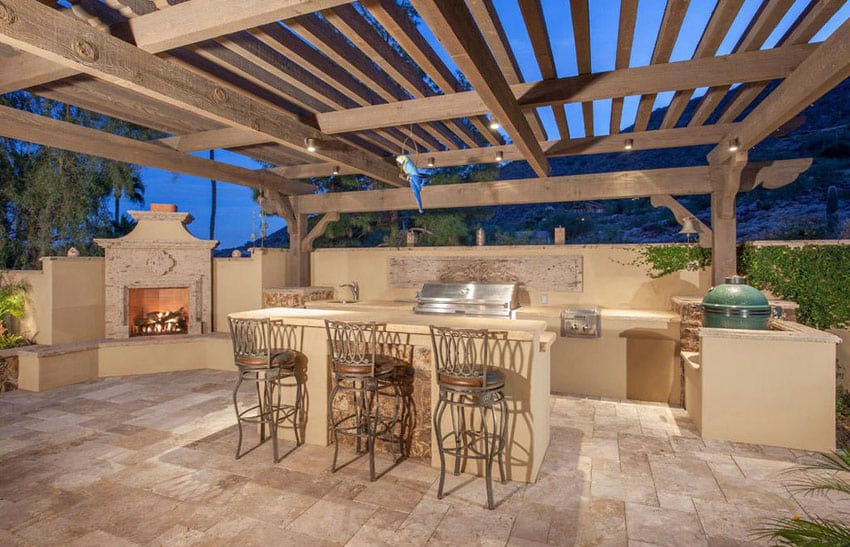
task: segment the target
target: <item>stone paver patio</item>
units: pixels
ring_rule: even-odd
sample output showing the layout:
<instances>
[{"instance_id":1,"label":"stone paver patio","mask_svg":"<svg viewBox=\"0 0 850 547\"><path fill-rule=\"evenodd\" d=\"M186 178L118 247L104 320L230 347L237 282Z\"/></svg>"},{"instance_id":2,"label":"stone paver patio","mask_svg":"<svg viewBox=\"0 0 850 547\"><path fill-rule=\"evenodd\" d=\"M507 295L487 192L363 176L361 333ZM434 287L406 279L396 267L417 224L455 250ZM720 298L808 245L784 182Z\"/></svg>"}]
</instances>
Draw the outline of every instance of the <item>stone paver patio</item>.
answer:
<instances>
[{"instance_id":1,"label":"stone paver patio","mask_svg":"<svg viewBox=\"0 0 850 547\"><path fill-rule=\"evenodd\" d=\"M404 461L374 483L369 482L364 457L335 474L328 473L333 448L301 446L273 465L270 446L263 446L238 461L234 460L235 428L229 394L235 374L206 370L106 379L42 393L11 392L0 396L0 544L45 545L219 544L260 545L556 544L563 545L739 545L753 540L750 531L763 518L808 512L850 520L850 501L793 496L783 488L779 472L810 454L780 448L701 440L684 410L651 404L552 396L552 441L537 484L510 483L496 486L497 510L485 510L482 480L468 476L447 477L447 498L436 500L437 471L416 461Z\"/></svg>"}]
</instances>

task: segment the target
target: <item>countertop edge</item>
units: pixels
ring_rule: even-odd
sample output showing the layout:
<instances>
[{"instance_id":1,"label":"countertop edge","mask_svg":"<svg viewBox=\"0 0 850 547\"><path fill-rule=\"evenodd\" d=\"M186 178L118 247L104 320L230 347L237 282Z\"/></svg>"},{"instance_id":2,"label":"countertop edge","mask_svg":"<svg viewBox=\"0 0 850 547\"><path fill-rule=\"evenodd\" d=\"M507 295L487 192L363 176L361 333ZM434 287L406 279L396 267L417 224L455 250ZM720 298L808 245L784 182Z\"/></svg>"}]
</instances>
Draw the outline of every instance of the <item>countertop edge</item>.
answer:
<instances>
[{"instance_id":1,"label":"countertop edge","mask_svg":"<svg viewBox=\"0 0 850 547\"><path fill-rule=\"evenodd\" d=\"M700 338L744 339L749 340L792 341L799 342L832 343L837 344L842 343L842 339L835 335L812 328L798 323L781 320L772 320L771 324L779 326L783 330L758 330L715 328L702 327L698 330Z\"/></svg>"}]
</instances>

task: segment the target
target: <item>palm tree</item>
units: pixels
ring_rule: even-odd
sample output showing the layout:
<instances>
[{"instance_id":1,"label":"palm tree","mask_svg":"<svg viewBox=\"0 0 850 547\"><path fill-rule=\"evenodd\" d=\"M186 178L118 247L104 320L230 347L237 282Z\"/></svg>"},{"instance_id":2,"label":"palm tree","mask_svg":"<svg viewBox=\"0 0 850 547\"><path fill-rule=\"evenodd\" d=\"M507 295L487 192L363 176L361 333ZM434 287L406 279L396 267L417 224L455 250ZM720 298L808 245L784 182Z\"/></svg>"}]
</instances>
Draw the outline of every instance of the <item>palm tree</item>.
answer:
<instances>
[{"instance_id":1,"label":"palm tree","mask_svg":"<svg viewBox=\"0 0 850 547\"><path fill-rule=\"evenodd\" d=\"M850 526L843 522L807 514L787 518L776 518L767 520L759 529L755 530L755 538L775 541L775 545L802 546L850 546ZM850 473L850 454L846 445L839 452L819 454L813 462L787 470L794 478L787 486L791 492L807 495L834 493L841 495L850 495L850 482L846 481Z\"/></svg>"},{"instance_id":2,"label":"palm tree","mask_svg":"<svg viewBox=\"0 0 850 547\"><path fill-rule=\"evenodd\" d=\"M213 241L215 230L216 211L217 205L217 181L214 179L210 179L211 187L211 211L210 220L209 239ZM209 159L214 162L215 159L214 148L209 151Z\"/></svg>"},{"instance_id":3,"label":"palm tree","mask_svg":"<svg viewBox=\"0 0 850 547\"><path fill-rule=\"evenodd\" d=\"M114 216L113 220L116 225L119 223L120 215L120 199L124 196L132 202L140 205L144 204L144 193L145 187L137 173L127 172L120 175L122 176L111 176L112 188L112 193L114 200ZM115 165L115 171L131 171L131 166L127 164L115 162L109 162Z\"/></svg>"}]
</instances>

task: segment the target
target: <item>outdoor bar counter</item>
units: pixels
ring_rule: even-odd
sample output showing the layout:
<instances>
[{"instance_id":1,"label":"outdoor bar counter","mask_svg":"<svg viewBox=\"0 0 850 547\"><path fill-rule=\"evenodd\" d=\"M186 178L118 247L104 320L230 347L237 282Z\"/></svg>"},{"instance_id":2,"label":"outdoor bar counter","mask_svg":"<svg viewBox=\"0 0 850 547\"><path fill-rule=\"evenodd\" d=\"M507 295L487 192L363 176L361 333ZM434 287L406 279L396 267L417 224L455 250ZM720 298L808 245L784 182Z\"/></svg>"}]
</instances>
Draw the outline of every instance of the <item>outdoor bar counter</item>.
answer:
<instances>
[{"instance_id":1,"label":"outdoor bar counter","mask_svg":"<svg viewBox=\"0 0 850 547\"><path fill-rule=\"evenodd\" d=\"M493 365L501 368L506 378L505 392L508 404L506 464L509 480L530 482L535 481L549 442L550 350L556 334L547 331L545 321L413 314L409 306L357 304L335 305L316 302L311 309L297 308L270 308L234 313L229 316L240 318L269 318L283 320L286 325L289 346L303 353L301 366L306 373L307 408L304 440L309 444L329 445L327 402L331 384L330 365L324 319L351 321L373 321L385 325L386 332L383 349L400 358L412 368L410 392L415 423L410 441L410 456L430 461L433 466L439 466L439 458L433 448L435 444L432 434L431 418L436 402L437 385L433 372L432 352L429 325L480 329L485 328L506 334L492 342ZM466 471L477 472L476 461L470 461Z\"/></svg>"}]
</instances>

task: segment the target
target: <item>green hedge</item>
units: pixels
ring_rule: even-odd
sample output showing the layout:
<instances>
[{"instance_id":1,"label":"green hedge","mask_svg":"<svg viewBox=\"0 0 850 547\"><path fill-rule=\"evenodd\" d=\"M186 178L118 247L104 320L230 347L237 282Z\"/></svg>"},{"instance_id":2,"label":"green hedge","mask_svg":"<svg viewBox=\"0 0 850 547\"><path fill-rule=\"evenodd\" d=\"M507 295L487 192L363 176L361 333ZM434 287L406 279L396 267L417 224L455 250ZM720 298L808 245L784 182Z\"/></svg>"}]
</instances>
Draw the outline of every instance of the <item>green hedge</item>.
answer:
<instances>
[{"instance_id":1,"label":"green hedge","mask_svg":"<svg viewBox=\"0 0 850 547\"><path fill-rule=\"evenodd\" d=\"M800 323L819 329L834 327L846 329L850 320L850 246L836 245L771 246L759 247L745 245L740 256L741 269L747 276L750 284L764 290L768 290L778 297L796 302L799 306L796 317Z\"/></svg>"},{"instance_id":2,"label":"green hedge","mask_svg":"<svg viewBox=\"0 0 850 547\"><path fill-rule=\"evenodd\" d=\"M797 318L800 323L819 329L834 328L847 328L850 323L850 246L842 245L765 246L761 247L746 245L739 249L738 271L747 276L750 284L760 289L769 291L776 297L793 301L798 304ZM698 270L711 266L711 250L692 245L645 246L638 253L638 257L632 264L646 267L648 274L651 278L658 278L682 270Z\"/></svg>"}]
</instances>

